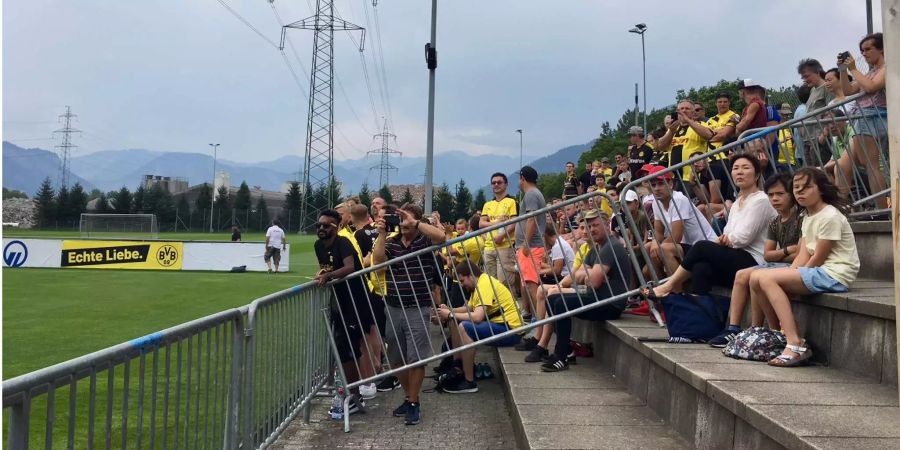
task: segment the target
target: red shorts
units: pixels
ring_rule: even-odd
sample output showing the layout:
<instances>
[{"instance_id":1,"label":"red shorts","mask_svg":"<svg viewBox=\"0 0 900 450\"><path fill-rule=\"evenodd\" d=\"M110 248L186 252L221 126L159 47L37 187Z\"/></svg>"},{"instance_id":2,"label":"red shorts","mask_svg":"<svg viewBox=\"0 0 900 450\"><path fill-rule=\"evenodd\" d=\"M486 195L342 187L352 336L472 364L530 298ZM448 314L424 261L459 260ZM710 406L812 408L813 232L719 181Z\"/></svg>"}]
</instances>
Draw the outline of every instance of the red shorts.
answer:
<instances>
[{"instance_id":1,"label":"red shorts","mask_svg":"<svg viewBox=\"0 0 900 450\"><path fill-rule=\"evenodd\" d=\"M539 275L540 271L541 263L545 254L545 249L541 247L530 249L530 257L524 255L522 249L518 249L516 254L521 281L523 285L528 282L536 284L540 284L540 279Z\"/></svg>"}]
</instances>

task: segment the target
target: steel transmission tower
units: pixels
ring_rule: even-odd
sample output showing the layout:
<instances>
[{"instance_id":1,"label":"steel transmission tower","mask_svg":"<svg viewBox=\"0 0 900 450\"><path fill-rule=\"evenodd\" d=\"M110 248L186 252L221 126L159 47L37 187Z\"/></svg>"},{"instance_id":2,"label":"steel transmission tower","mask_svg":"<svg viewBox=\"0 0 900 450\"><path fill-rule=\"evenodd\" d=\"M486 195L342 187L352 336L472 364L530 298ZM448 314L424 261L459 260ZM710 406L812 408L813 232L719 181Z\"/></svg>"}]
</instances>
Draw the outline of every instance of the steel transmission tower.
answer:
<instances>
[{"instance_id":1,"label":"steel transmission tower","mask_svg":"<svg viewBox=\"0 0 900 450\"><path fill-rule=\"evenodd\" d=\"M288 28L308 30L314 30L312 65L310 77L310 86L307 131L304 160L300 182L303 191L300 228L301 232L315 221L320 211L332 207L334 202L332 184L334 177L333 155L334 151L333 127L334 31L360 31L361 35L359 51L363 51L365 29L334 16L333 0L316 0L316 15L283 26L281 47L284 48L285 34ZM324 185L325 189L316 189Z\"/></svg>"},{"instance_id":2,"label":"steel transmission tower","mask_svg":"<svg viewBox=\"0 0 900 450\"><path fill-rule=\"evenodd\" d=\"M78 147L73 144L71 138L73 133L80 133L82 131L72 128L72 121L77 118L77 115L71 113L71 108L67 104L65 114L59 115L59 122L65 124L63 128L52 132L55 134L61 134L62 140L61 144L55 146L59 151L60 165L58 178L59 187L68 187L70 172L70 152Z\"/></svg>"},{"instance_id":3,"label":"steel transmission tower","mask_svg":"<svg viewBox=\"0 0 900 450\"><path fill-rule=\"evenodd\" d=\"M390 171L398 171L398 168L389 162L391 154L402 155L400 151L390 148L389 140L393 139L396 146L396 136L388 131L388 126L386 118L382 132L373 136L373 140L380 139L381 143L380 148L369 151L368 154L378 154L380 159L378 164L370 167L370 171L378 169L379 173L379 184L378 189L389 184Z\"/></svg>"}]
</instances>

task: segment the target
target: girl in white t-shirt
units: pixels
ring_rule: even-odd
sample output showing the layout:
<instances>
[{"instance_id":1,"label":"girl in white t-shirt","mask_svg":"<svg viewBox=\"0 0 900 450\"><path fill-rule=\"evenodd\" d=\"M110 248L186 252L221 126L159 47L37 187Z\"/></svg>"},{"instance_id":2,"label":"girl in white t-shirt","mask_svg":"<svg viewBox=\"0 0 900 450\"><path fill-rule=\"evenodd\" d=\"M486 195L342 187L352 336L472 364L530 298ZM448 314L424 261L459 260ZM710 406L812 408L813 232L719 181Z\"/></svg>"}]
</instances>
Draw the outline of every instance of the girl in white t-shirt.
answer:
<instances>
[{"instance_id":1,"label":"girl in white t-shirt","mask_svg":"<svg viewBox=\"0 0 900 450\"><path fill-rule=\"evenodd\" d=\"M781 355L769 361L770 366L791 367L805 364L812 355L807 342L799 336L798 328L792 313L789 296L805 295L829 292L846 292L856 277L859 267L859 260L854 236L848 221L839 208L844 206L845 202L838 194L838 189L820 169L807 167L796 171L793 180L793 192L798 204L807 211L801 227L801 236L798 254L789 268L754 271L750 276L751 296L753 303L760 305L769 317L777 316L787 340L787 346Z\"/></svg>"}]
</instances>

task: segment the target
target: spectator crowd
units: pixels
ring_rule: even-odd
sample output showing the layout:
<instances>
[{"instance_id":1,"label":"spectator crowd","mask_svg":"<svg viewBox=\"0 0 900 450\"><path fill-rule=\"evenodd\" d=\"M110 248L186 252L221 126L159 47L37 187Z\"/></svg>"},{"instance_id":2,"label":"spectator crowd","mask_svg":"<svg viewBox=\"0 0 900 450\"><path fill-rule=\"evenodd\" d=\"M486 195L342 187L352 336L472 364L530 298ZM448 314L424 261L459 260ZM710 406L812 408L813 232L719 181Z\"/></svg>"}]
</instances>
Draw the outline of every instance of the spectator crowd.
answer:
<instances>
[{"instance_id":1,"label":"spectator crowd","mask_svg":"<svg viewBox=\"0 0 900 450\"><path fill-rule=\"evenodd\" d=\"M889 204L884 175L887 165L886 97L882 35L878 33L863 37L858 47L869 69L863 73L849 53L838 54L836 68L826 71L818 60L803 59L796 70L804 85L798 89L799 107L767 104L766 88L750 78L739 82L743 111L733 112L730 94L717 94L714 115L707 117L703 104L682 99L660 128L648 134L639 125L629 128L629 145L622 152L587 163L579 175L575 162L566 163L562 199L545 199L537 184L538 173L527 165L518 172L519 199L510 196L508 176L498 172L489 179L493 198L470 218L444 224L438 213L425 216L420 206L389 204L377 197L368 208L352 198L318 217L315 251L320 268L316 281L333 289L332 334L347 382L373 379L386 370L397 369L395 376L381 376L378 384L363 384L351 391L349 414L364 411L366 398L401 387L406 398L392 413L411 426L421 421L421 392L429 373L420 362L457 348L434 368L437 389L450 394L477 393L479 379L492 377L490 366L475 363L475 342L488 339L487 345L516 347L528 363L539 363L543 372L565 371L575 360L571 338L573 317L595 321L614 320L624 313L647 315L670 295L709 296L716 285L731 291L729 316L719 334L703 342L724 348L742 332L744 311L750 307L750 326L781 332L787 345L767 364L783 367L803 366L813 354L800 334L791 310L790 297L849 290L860 267L849 215L868 209L873 216ZM520 328L537 320L542 323L525 333ZM672 342L697 342L673 336ZM847 96L864 94L847 104ZM810 118L781 126L786 120ZM641 285L642 279L663 281Z\"/></svg>"}]
</instances>

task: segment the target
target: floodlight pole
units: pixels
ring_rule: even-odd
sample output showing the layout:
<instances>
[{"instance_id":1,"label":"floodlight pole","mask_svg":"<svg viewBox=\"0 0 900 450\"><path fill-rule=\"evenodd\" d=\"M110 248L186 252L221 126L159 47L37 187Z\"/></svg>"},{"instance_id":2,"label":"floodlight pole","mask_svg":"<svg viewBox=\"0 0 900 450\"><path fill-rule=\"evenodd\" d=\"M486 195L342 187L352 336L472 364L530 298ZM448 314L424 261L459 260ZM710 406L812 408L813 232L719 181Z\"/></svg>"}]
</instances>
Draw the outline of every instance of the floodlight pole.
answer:
<instances>
[{"instance_id":1,"label":"floodlight pole","mask_svg":"<svg viewBox=\"0 0 900 450\"><path fill-rule=\"evenodd\" d=\"M213 218L214 204L216 196L216 189L215 187L217 155L217 148L220 144L216 143L216 144L211 143L209 144L213 149L214 153L213 176L211 187L212 194L211 199L210 225L209 232L212 233L214 232Z\"/></svg>"},{"instance_id":2,"label":"floodlight pole","mask_svg":"<svg viewBox=\"0 0 900 450\"><path fill-rule=\"evenodd\" d=\"M628 32L641 35L642 53L643 96L643 110L644 110L643 127L646 134L647 132L647 117L648 113L647 108L646 81L646 63L645 42L644 35L647 30L646 24L642 23L637 25Z\"/></svg>"},{"instance_id":3,"label":"floodlight pole","mask_svg":"<svg viewBox=\"0 0 900 450\"><path fill-rule=\"evenodd\" d=\"M426 157L426 167L424 185L425 190L424 207L424 211L426 215L430 215L432 211L433 187L434 131L435 84L435 73L437 65L436 32L437 0L432 0L431 21L431 33L430 42L425 45L426 62L429 73L428 111L427 126Z\"/></svg>"}]
</instances>

